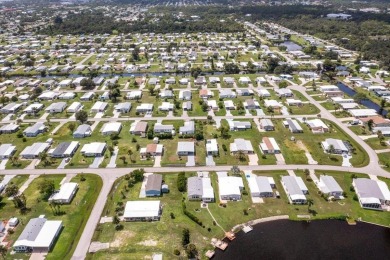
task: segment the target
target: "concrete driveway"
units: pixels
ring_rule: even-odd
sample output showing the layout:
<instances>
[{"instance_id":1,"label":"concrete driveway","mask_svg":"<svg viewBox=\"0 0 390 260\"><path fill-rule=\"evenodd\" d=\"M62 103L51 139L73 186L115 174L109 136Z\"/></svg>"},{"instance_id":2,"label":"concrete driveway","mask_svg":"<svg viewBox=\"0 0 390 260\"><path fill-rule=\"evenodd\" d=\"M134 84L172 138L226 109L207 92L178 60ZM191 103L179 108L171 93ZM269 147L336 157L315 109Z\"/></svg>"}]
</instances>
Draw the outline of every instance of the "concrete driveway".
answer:
<instances>
[{"instance_id":1,"label":"concrete driveway","mask_svg":"<svg viewBox=\"0 0 390 260\"><path fill-rule=\"evenodd\" d=\"M195 166L195 157L194 155L190 155L188 156L187 157L187 161L186 166Z\"/></svg>"},{"instance_id":2,"label":"concrete driveway","mask_svg":"<svg viewBox=\"0 0 390 260\"><path fill-rule=\"evenodd\" d=\"M248 154L249 161L249 165L258 165L258 158L257 154L253 153L255 154Z\"/></svg>"},{"instance_id":3,"label":"concrete driveway","mask_svg":"<svg viewBox=\"0 0 390 260\"><path fill-rule=\"evenodd\" d=\"M1 161L0 166L0 170L4 170L8 161L8 159L5 159Z\"/></svg>"},{"instance_id":4,"label":"concrete driveway","mask_svg":"<svg viewBox=\"0 0 390 260\"><path fill-rule=\"evenodd\" d=\"M110 159L110 161L108 165L107 164L107 168L116 168L116 162L115 164L118 155L119 149L116 145L114 148L114 150Z\"/></svg>"},{"instance_id":5,"label":"concrete driveway","mask_svg":"<svg viewBox=\"0 0 390 260\"><path fill-rule=\"evenodd\" d=\"M217 165L215 163L212 155L207 155L206 158L206 165L209 166L213 166Z\"/></svg>"},{"instance_id":6,"label":"concrete driveway","mask_svg":"<svg viewBox=\"0 0 390 260\"><path fill-rule=\"evenodd\" d=\"M57 168L58 169L64 169L66 165L67 165L69 161L67 162L66 163L67 158L66 158L62 159L62 160L60 164Z\"/></svg>"},{"instance_id":7,"label":"concrete driveway","mask_svg":"<svg viewBox=\"0 0 390 260\"><path fill-rule=\"evenodd\" d=\"M161 167L161 160L162 156L155 156L154 159L154 166L152 167Z\"/></svg>"},{"instance_id":8,"label":"concrete driveway","mask_svg":"<svg viewBox=\"0 0 390 260\"><path fill-rule=\"evenodd\" d=\"M280 153L281 154L275 154L275 155L277 162L276 161L277 165L283 165L287 164L285 162L284 156Z\"/></svg>"},{"instance_id":9,"label":"concrete driveway","mask_svg":"<svg viewBox=\"0 0 390 260\"><path fill-rule=\"evenodd\" d=\"M103 162L104 158L104 156L100 156L102 157L95 157L93 162L90 166L89 164L89 168L99 168L99 165Z\"/></svg>"}]
</instances>

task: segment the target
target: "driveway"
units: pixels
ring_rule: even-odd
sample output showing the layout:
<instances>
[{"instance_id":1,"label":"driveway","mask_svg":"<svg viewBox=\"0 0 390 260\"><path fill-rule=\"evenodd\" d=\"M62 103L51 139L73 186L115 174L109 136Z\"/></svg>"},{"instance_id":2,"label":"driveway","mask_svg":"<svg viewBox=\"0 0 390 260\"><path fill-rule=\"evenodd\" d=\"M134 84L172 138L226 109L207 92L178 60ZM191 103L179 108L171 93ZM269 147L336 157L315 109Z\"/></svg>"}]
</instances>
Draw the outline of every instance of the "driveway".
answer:
<instances>
[{"instance_id":1,"label":"driveway","mask_svg":"<svg viewBox=\"0 0 390 260\"><path fill-rule=\"evenodd\" d=\"M57 168L58 169L64 169L66 165L67 165L69 161L67 162L66 163L67 158L66 158L62 159L62 160L60 164Z\"/></svg>"},{"instance_id":2,"label":"driveway","mask_svg":"<svg viewBox=\"0 0 390 260\"><path fill-rule=\"evenodd\" d=\"M0 164L0 170L5 170L6 165L8 161L8 159L5 159L1 161Z\"/></svg>"},{"instance_id":3,"label":"driveway","mask_svg":"<svg viewBox=\"0 0 390 260\"><path fill-rule=\"evenodd\" d=\"M249 165L258 165L258 158L257 154L253 153L255 154L248 154L249 161Z\"/></svg>"},{"instance_id":4,"label":"driveway","mask_svg":"<svg viewBox=\"0 0 390 260\"><path fill-rule=\"evenodd\" d=\"M287 164L285 162L284 156L280 153L281 154L275 154L275 155L277 162L276 161L277 165L283 165Z\"/></svg>"},{"instance_id":5,"label":"driveway","mask_svg":"<svg viewBox=\"0 0 390 260\"><path fill-rule=\"evenodd\" d=\"M104 158L104 156L99 156L101 157L95 157L93 162L90 166L89 164L89 168L99 168L99 165L103 162Z\"/></svg>"},{"instance_id":6,"label":"driveway","mask_svg":"<svg viewBox=\"0 0 390 260\"><path fill-rule=\"evenodd\" d=\"M161 167L161 160L162 156L155 156L154 159L154 166L152 167Z\"/></svg>"},{"instance_id":7,"label":"driveway","mask_svg":"<svg viewBox=\"0 0 390 260\"><path fill-rule=\"evenodd\" d=\"M154 174L152 173L144 173L144 176L140 191L139 196L139 198L145 198L146 196L146 194L145 189L148 178L148 176Z\"/></svg>"},{"instance_id":8,"label":"driveway","mask_svg":"<svg viewBox=\"0 0 390 260\"><path fill-rule=\"evenodd\" d=\"M189 167L194 166L195 166L195 157L194 155L191 155L187 156L187 161L186 166L191 166Z\"/></svg>"},{"instance_id":9,"label":"driveway","mask_svg":"<svg viewBox=\"0 0 390 260\"><path fill-rule=\"evenodd\" d=\"M206 165L209 166L213 166L217 165L215 163L212 155L207 155L206 158Z\"/></svg>"},{"instance_id":10,"label":"driveway","mask_svg":"<svg viewBox=\"0 0 390 260\"><path fill-rule=\"evenodd\" d=\"M265 116L265 114L262 109L256 109L256 112L257 116Z\"/></svg>"},{"instance_id":11,"label":"driveway","mask_svg":"<svg viewBox=\"0 0 390 260\"><path fill-rule=\"evenodd\" d=\"M118 155L119 149L116 145L114 148L114 150L110 159L110 161L108 165L107 164L107 168L116 168L116 162L115 164Z\"/></svg>"},{"instance_id":12,"label":"driveway","mask_svg":"<svg viewBox=\"0 0 390 260\"><path fill-rule=\"evenodd\" d=\"M97 118L102 118L104 116L104 112L100 112L96 113L97 114L93 117L96 118L99 119Z\"/></svg>"},{"instance_id":13,"label":"driveway","mask_svg":"<svg viewBox=\"0 0 390 260\"><path fill-rule=\"evenodd\" d=\"M221 125L221 119L220 118L216 118L214 119L216 127L217 128L219 128Z\"/></svg>"}]
</instances>

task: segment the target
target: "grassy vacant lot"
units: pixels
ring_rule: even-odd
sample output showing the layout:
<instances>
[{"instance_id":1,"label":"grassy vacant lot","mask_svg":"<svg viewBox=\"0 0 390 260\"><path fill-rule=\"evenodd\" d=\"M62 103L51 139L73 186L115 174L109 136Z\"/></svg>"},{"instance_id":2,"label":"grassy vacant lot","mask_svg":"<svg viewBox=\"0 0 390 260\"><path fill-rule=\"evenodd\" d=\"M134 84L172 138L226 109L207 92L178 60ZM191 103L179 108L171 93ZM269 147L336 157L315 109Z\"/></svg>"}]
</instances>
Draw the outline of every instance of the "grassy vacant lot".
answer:
<instances>
[{"instance_id":1,"label":"grassy vacant lot","mask_svg":"<svg viewBox=\"0 0 390 260\"><path fill-rule=\"evenodd\" d=\"M176 184L177 173L163 174L164 181L170 186L170 193L166 194L159 198L164 206L161 220L157 222L145 222L123 223L124 227L123 231L115 231L113 223L99 224L94 234L93 241L110 242L110 248L93 254L89 254L87 259L140 259L161 251L166 259L179 259L172 254L174 249L179 249L182 256L184 252L180 244L182 228L189 228L191 235L191 242L195 244L202 257L205 251L210 248L209 240L213 237L223 237L224 231L214 224L208 211L200 207L199 201L188 201L185 193L178 192ZM224 230L229 230L236 225L255 219L278 215L289 215L290 219L299 219L297 215L310 215L310 219L319 219L336 218L348 216L354 219L360 218L365 221L389 225L388 213L361 209L359 203L353 199L354 192L350 191L352 180L352 173L342 172L316 172L317 176L325 174L334 176L346 193L346 199L341 201L329 202L320 196L314 182L306 180L303 171L296 171L297 175L302 177L308 188L310 193L307 197L313 200L314 204L310 208L310 214L308 205L292 205L288 203L288 199L280 182L281 176L288 174L284 171L256 171L255 174L261 176L272 176L276 184L276 188L281 195L281 199L265 198L263 204L253 204L249 195L242 195L242 201L236 202L228 202L225 208L219 205L219 201L217 177L214 171L210 173L216 201L215 203L209 203L208 207L211 213ZM130 200L138 200L141 182L131 188L127 188L127 181L123 178L117 180L107 202L103 215L114 216L118 202L125 203ZM204 228L196 224L182 213L180 201L185 201L188 210L202 221ZM355 174L356 177L368 178L365 174ZM245 190L250 193L246 180L244 180ZM193 173L186 173L187 177L196 175ZM169 217L172 212L175 218ZM386 182L390 184L387 178Z\"/></svg>"},{"instance_id":2,"label":"grassy vacant lot","mask_svg":"<svg viewBox=\"0 0 390 260\"><path fill-rule=\"evenodd\" d=\"M73 178L71 181L79 183L79 189L75 197L70 205L62 205L61 210L65 214L58 216L54 215L47 202L41 199L41 195L38 188L38 184L44 179L55 181L56 188L59 188L61 181L66 175L45 175L39 177L31 183L24 193L27 199L27 207L30 209L24 214L20 214L13 204L10 200L4 199L0 205L2 219L7 219L14 216L19 218L21 224L15 229L15 233L9 236L7 240L10 241L10 246L17 239L30 219L38 217L40 215L45 215L48 220L62 220L64 227L52 250L48 255L47 259L70 259L85 226L101 188L102 184L102 180L98 176L94 175L84 174L86 181L80 181L80 174ZM11 258L17 258L28 259L28 255L24 254L16 254Z\"/></svg>"}]
</instances>

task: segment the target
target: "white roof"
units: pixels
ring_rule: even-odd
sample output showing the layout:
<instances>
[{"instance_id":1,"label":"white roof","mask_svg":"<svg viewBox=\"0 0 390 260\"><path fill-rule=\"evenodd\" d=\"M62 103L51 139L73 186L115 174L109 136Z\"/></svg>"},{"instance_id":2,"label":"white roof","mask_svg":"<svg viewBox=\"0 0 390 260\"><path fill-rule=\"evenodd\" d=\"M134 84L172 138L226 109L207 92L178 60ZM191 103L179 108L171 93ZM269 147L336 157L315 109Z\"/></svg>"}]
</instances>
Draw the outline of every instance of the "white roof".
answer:
<instances>
[{"instance_id":1,"label":"white roof","mask_svg":"<svg viewBox=\"0 0 390 260\"><path fill-rule=\"evenodd\" d=\"M320 119L311 119L313 120L308 120L307 123L309 126L313 128L314 127L321 127L325 129L329 129L328 128L324 122Z\"/></svg>"},{"instance_id":2,"label":"white roof","mask_svg":"<svg viewBox=\"0 0 390 260\"><path fill-rule=\"evenodd\" d=\"M81 150L82 153L88 153L86 154L95 153L99 153L103 152L104 149L106 145L106 143L92 142L94 143L85 144Z\"/></svg>"},{"instance_id":3,"label":"white roof","mask_svg":"<svg viewBox=\"0 0 390 260\"><path fill-rule=\"evenodd\" d=\"M206 142L206 148L207 152L218 152L218 147L217 140L215 139L208 139Z\"/></svg>"},{"instance_id":4,"label":"white roof","mask_svg":"<svg viewBox=\"0 0 390 260\"><path fill-rule=\"evenodd\" d=\"M11 144L1 144L0 147L0 157L2 157L7 156L7 157L11 155L16 148L17 147Z\"/></svg>"},{"instance_id":5,"label":"white roof","mask_svg":"<svg viewBox=\"0 0 390 260\"><path fill-rule=\"evenodd\" d=\"M35 143L30 146L28 146L22 151L20 155L22 156L25 155L33 155L37 156L38 155L42 152L46 150L49 146L49 144L45 142L46 143L37 142L39 143Z\"/></svg>"},{"instance_id":6,"label":"white roof","mask_svg":"<svg viewBox=\"0 0 390 260\"><path fill-rule=\"evenodd\" d=\"M264 100L264 103L265 107L282 107L283 105L279 102L275 100Z\"/></svg>"},{"instance_id":7,"label":"white roof","mask_svg":"<svg viewBox=\"0 0 390 260\"><path fill-rule=\"evenodd\" d=\"M106 108L108 104L105 102L97 101L93 106L91 109L92 110L101 110Z\"/></svg>"},{"instance_id":8,"label":"white roof","mask_svg":"<svg viewBox=\"0 0 390 260\"><path fill-rule=\"evenodd\" d=\"M71 183L66 183L62 184L59 191L53 194L49 200L55 200L53 201L60 200L69 200L74 192L77 188L78 187L78 183L74 183L70 182Z\"/></svg>"},{"instance_id":9,"label":"white roof","mask_svg":"<svg viewBox=\"0 0 390 260\"><path fill-rule=\"evenodd\" d=\"M239 197L241 194L241 190L240 188L244 187L242 178L241 177L229 176L227 177L219 177L218 180L219 188L219 192L220 196L238 195Z\"/></svg>"},{"instance_id":10,"label":"white roof","mask_svg":"<svg viewBox=\"0 0 390 260\"><path fill-rule=\"evenodd\" d=\"M121 127L121 123L119 122L109 122L104 124L101 130L102 133L111 132L119 132L119 131Z\"/></svg>"},{"instance_id":11,"label":"white roof","mask_svg":"<svg viewBox=\"0 0 390 260\"><path fill-rule=\"evenodd\" d=\"M211 187L211 182L210 178L204 177L202 179L202 185L203 191L202 198L206 198L211 199L209 198L214 198L214 193L212 185Z\"/></svg>"},{"instance_id":12,"label":"white roof","mask_svg":"<svg viewBox=\"0 0 390 260\"><path fill-rule=\"evenodd\" d=\"M62 226L62 221L57 220L53 221L45 221L43 225L43 226L40 227L40 230L36 230L39 232L35 239L33 240L24 239L20 240L19 239L14 243L14 247L17 246L24 246L40 248L39 247L45 248L49 248L56 236L58 231Z\"/></svg>"},{"instance_id":13,"label":"white roof","mask_svg":"<svg viewBox=\"0 0 390 260\"><path fill-rule=\"evenodd\" d=\"M158 200L154 201L128 201L126 204L123 216L125 218L134 218L151 217L155 217L159 216L161 202Z\"/></svg>"},{"instance_id":14,"label":"white roof","mask_svg":"<svg viewBox=\"0 0 390 260\"><path fill-rule=\"evenodd\" d=\"M81 103L79 102L74 102L66 109L69 111L75 110L79 108L81 105Z\"/></svg>"},{"instance_id":15,"label":"white roof","mask_svg":"<svg viewBox=\"0 0 390 260\"><path fill-rule=\"evenodd\" d=\"M373 116L377 115L377 114L376 110L372 109L350 109L349 112L352 116L356 117L360 117L365 116L363 117Z\"/></svg>"}]
</instances>

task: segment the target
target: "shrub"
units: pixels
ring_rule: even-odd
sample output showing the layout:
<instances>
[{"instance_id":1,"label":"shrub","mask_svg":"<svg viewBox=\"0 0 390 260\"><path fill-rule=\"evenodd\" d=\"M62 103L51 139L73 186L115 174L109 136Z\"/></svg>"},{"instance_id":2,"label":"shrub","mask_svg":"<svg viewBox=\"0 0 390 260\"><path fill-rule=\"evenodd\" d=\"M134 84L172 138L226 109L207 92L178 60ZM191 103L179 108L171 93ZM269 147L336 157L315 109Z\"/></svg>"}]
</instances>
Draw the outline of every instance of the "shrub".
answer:
<instances>
[{"instance_id":1,"label":"shrub","mask_svg":"<svg viewBox=\"0 0 390 260\"><path fill-rule=\"evenodd\" d=\"M177 249L174 250L174 255L179 256L180 255L180 251Z\"/></svg>"}]
</instances>

